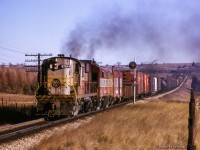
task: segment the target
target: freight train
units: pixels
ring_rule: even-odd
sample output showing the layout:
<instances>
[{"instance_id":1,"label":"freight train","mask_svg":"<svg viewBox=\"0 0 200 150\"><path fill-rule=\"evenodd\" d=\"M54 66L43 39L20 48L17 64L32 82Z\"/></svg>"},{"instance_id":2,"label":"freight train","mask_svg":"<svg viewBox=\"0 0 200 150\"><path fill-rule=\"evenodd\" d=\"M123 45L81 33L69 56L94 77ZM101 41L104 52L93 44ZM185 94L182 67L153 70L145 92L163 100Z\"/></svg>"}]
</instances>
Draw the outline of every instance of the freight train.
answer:
<instances>
[{"instance_id":1,"label":"freight train","mask_svg":"<svg viewBox=\"0 0 200 150\"><path fill-rule=\"evenodd\" d=\"M86 112L98 110L120 102L133 99L134 94L133 90L134 76L134 71L123 67L105 66L100 66L93 60L79 60L70 56L71 57L66 57L63 55L58 55L58 57L52 57L44 60L42 65L41 82L40 86L37 91L36 95L37 103L37 114L44 115L51 117L56 116L73 116L78 114L82 112ZM172 78L165 78L150 74L137 71L135 81L136 79L136 97L139 98L155 94L159 92L163 92L171 89L177 87L183 79L183 77L179 77L178 79Z\"/></svg>"}]
</instances>

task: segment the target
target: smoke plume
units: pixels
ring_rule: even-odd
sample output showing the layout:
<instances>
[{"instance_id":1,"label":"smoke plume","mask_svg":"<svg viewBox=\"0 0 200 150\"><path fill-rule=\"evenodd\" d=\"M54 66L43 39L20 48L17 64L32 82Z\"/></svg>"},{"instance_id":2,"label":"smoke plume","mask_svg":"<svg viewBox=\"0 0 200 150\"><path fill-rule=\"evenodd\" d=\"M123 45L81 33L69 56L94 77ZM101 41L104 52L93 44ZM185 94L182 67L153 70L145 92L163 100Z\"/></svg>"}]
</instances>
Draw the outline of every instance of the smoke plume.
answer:
<instances>
[{"instance_id":1,"label":"smoke plume","mask_svg":"<svg viewBox=\"0 0 200 150\"><path fill-rule=\"evenodd\" d=\"M116 62L123 58L125 63L129 62L132 58L136 57L140 61L149 61L157 58L161 62L181 62L198 61L200 52L200 17L199 6L197 0L192 1L184 0L162 0L164 1L154 0L148 3L143 0L133 2L134 9L130 7L126 8L122 6L115 7L110 10L105 10L99 15L93 14L90 19L86 20L85 22L79 23L69 35L65 43L63 52L66 54L72 54L73 57L77 57L89 59L96 57L109 62L112 54L112 60Z\"/></svg>"}]
</instances>

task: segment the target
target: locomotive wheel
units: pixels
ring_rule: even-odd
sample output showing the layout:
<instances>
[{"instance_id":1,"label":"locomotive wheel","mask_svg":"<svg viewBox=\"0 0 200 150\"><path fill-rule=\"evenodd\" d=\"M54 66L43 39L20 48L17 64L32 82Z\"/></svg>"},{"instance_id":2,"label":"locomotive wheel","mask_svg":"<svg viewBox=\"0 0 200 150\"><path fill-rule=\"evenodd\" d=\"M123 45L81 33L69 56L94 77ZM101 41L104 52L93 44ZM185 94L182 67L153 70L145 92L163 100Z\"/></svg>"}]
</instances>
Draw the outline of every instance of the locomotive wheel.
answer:
<instances>
[{"instance_id":1,"label":"locomotive wheel","mask_svg":"<svg viewBox=\"0 0 200 150\"><path fill-rule=\"evenodd\" d=\"M111 103L110 98L107 98L106 103L106 107L109 107Z\"/></svg>"},{"instance_id":2,"label":"locomotive wheel","mask_svg":"<svg viewBox=\"0 0 200 150\"><path fill-rule=\"evenodd\" d=\"M73 109L72 115L74 116L78 115L80 110L81 110L81 106L80 105L78 106L74 106Z\"/></svg>"},{"instance_id":3,"label":"locomotive wheel","mask_svg":"<svg viewBox=\"0 0 200 150\"><path fill-rule=\"evenodd\" d=\"M105 108L105 100L101 100L100 104L100 108Z\"/></svg>"},{"instance_id":4,"label":"locomotive wheel","mask_svg":"<svg viewBox=\"0 0 200 150\"><path fill-rule=\"evenodd\" d=\"M90 112L91 112L93 108L93 104L91 100L84 103L84 111L85 113Z\"/></svg>"},{"instance_id":5,"label":"locomotive wheel","mask_svg":"<svg viewBox=\"0 0 200 150\"><path fill-rule=\"evenodd\" d=\"M114 104L116 100L117 99L111 98L110 101L110 106L114 105Z\"/></svg>"},{"instance_id":6,"label":"locomotive wheel","mask_svg":"<svg viewBox=\"0 0 200 150\"><path fill-rule=\"evenodd\" d=\"M93 111L96 111L98 106L98 100L97 99L93 99L92 101L93 105Z\"/></svg>"},{"instance_id":7,"label":"locomotive wheel","mask_svg":"<svg viewBox=\"0 0 200 150\"><path fill-rule=\"evenodd\" d=\"M111 101L109 97L107 97L105 101L106 101L106 106L104 107L109 107L111 103Z\"/></svg>"},{"instance_id":8,"label":"locomotive wheel","mask_svg":"<svg viewBox=\"0 0 200 150\"><path fill-rule=\"evenodd\" d=\"M101 103L101 108L105 108L109 106L109 100L110 99L106 98L102 100Z\"/></svg>"}]
</instances>

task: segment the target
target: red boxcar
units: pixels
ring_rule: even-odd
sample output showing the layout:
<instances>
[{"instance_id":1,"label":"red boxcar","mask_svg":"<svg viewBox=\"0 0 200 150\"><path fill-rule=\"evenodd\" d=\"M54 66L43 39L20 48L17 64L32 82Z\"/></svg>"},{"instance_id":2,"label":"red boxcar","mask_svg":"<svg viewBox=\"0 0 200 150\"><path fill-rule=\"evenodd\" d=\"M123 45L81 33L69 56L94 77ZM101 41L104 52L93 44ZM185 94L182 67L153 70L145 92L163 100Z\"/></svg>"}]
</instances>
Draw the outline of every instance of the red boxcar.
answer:
<instances>
[{"instance_id":1,"label":"red boxcar","mask_svg":"<svg viewBox=\"0 0 200 150\"><path fill-rule=\"evenodd\" d=\"M157 92L161 92L161 77L157 77Z\"/></svg>"},{"instance_id":2,"label":"red boxcar","mask_svg":"<svg viewBox=\"0 0 200 150\"><path fill-rule=\"evenodd\" d=\"M142 97L144 93L144 78L143 73L139 72L137 72L136 85L137 83L137 94L140 98L141 95Z\"/></svg>"},{"instance_id":3,"label":"red boxcar","mask_svg":"<svg viewBox=\"0 0 200 150\"><path fill-rule=\"evenodd\" d=\"M122 96L122 84L123 78L122 80L123 76L123 73L121 71L117 70L116 71L114 67L112 70L113 74L113 95L112 96L117 98L121 98Z\"/></svg>"},{"instance_id":4,"label":"red boxcar","mask_svg":"<svg viewBox=\"0 0 200 150\"><path fill-rule=\"evenodd\" d=\"M147 95L150 93L149 88L149 75L148 74L144 74L144 94Z\"/></svg>"},{"instance_id":5,"label":"red boxcar","mask_svg":"<svg viewBox=\"0 0 200 150\"><path fill-rule=\"evenodd\" d=\"M128 71L124 71L123 74L123 96L125 99L128 98L132 98L134 95L133 87L134 77L134 71L130 70L126 70Z\"/></svg>"},{"instance_id":6,"label":"red boxcar","mask_svg":"<svg viewBox=\"0 0 200 150\"><path fill-rule=\"evenodd\" d=\"M112 81L113 83L112 79L113 81L112 76L112 70L110 68L104 67L98 67L100 68L99 73L99 96L101 97L108 96L112 96L112 92L113 94L112 89L113 91L112 87L113 85Z\"/></svg>"}]
</instances>

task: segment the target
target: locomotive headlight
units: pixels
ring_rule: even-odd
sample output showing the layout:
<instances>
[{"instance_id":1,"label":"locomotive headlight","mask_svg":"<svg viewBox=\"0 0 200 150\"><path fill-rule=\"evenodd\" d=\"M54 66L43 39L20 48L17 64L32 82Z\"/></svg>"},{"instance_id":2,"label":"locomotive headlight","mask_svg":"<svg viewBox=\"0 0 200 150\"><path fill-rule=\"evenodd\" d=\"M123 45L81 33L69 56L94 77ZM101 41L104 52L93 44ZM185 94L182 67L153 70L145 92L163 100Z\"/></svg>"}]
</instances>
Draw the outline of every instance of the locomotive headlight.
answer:
<instances>
[{"instance_id":1,"label":"locomotive headlight","mask_svg":"<svg viewBox=\"0 0 200 150\"><path fill-rule=\"evenodd\" d=\"M53 71L58 69L58 62L57 57L56 59L52 59L50 62L50 69L54 70Z\"/></svg>"},{"instance_id":2,"label":"locomotive headlight","mask_svg":"<svg viewBox=\"0 0 200 150\"><path fill-rule=\"evenodd\" d=\"M56 88L60 87L61 86L60 81L59 79L53 79L52 84L53 87Z\"/></svg>"}]
</instances>

